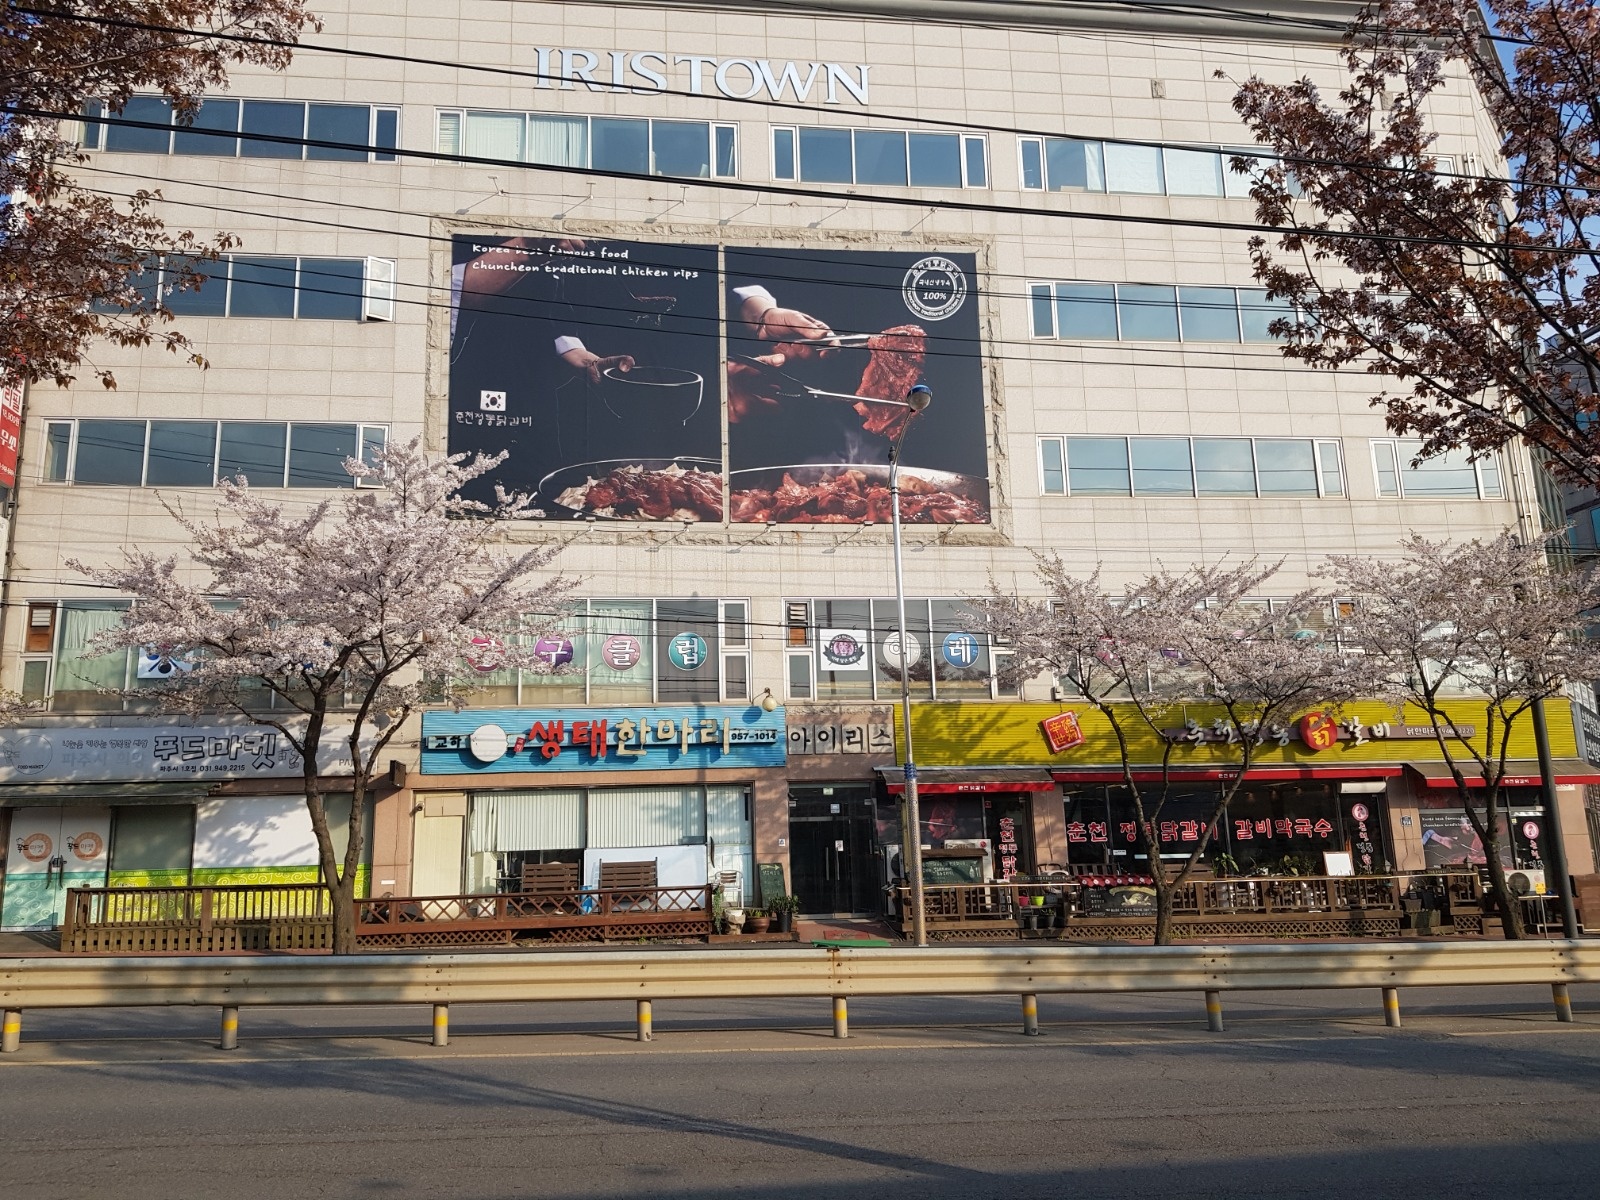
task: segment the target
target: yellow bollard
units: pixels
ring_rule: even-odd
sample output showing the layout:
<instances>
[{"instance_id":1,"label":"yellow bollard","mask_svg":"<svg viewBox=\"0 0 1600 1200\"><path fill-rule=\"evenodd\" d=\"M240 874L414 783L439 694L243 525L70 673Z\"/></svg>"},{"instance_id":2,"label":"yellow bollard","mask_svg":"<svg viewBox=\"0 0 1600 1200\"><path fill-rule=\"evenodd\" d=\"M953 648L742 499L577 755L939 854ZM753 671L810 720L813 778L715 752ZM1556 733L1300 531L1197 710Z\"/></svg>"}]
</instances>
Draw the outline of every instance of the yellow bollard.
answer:
<instances>
[{"instance_id":1,"label":"yellow bollard","mask_svg":"<svg viewBox=\"0 0 1600 1200\"><path fill-rule=\"evenodd\" d=\"M1561 982L1552 984L1552 993L1558 1022L1565 1023L1571 1023L1574 1019L1572 1010L1568 984Z\"/></svg>"},{"instance_id":2,"label":"yellow bollard","mask_svg":"<svg viewBox=\"0 0 1600 1200\"><path fill-rule=\"evenodd\" d=\"M20 1039L22 1024L22 1010L6 1009L0 1019L0 1053L14 1053L20 1049Z\"/></svg>"},{"instance_id":3,"label":"yellow bollard","mask_svg":"<svg viewBox=\"0 0 1600 1200\"><path fill-rule=\"evenodd\" d=\"M636 1039L641 1042L647 1042L653 1040L652 1016L652 1002L648 1000L638 1000L637 1005L637 1026Z\"/></svg>"},{"instance_id":4,"label":"yellow bollard","mask_svg":"<svg viewBox=\"0 0 1600 1200\"><path fill-rule=\"evenodd\" d=\"M840 1039L848 1039L848 1009L847 998L842 996L834 996L833 1001L833 1013L834 1037Z\"/></svg>"},{"instance_id":5,"label":"yellow bollard","mask_svg":"<svg viewBox=\"0 0 1600 1200\"><path fill-rule=\"evenodd\" d=\"M440 1003L433 1005L433 1023L432 1046L443 1047L449 1045L449 1004Z\"/></svg>"},{"instance_id":6,"label":"yellow bollard","mask_svg":"<svg viewBox=\"0 0 1600 1200\"><path fill-rule=\"evenodd\" d=\"M1023 1018L1023 1033L1027 1036L1039 1036L1039 1028L1037 998L1035 994L1023 994L1021 998Z\"/></svg>"},{"instance_id":7,"label":"yellow bollard","mask_svg":"<svg viewBox=\"0 0 1600 1200\"><path fill-rule=\"evenodd\" d=\"M1219 990L1206 990L1205 995L1205 1004L1207 1016L1208 1030L1212 1032L1224 1032L1223 1014Z\"/></svg>"},{"instance_id":8,"label":"yellow bollard","mask_svg":"<svg viewBox=\"0 0 1600 1200\"><path fill-rule=\"evenodd\" d=\"M1401 1019L1398 992L1397 988L1383 988L1382 997L1386 1026L1393 1028L1401 1028Z\"/></svg>"},{"instance_id":9,"label":"yellow bollard","mask_svg":"<svg viewBox=\"0 0 1600 1200\"><path fill-rule=\"evenodd\" d=\"M220 1043L219 1048L225 1050L237 1049L238 1041L239 1011L238 1006L224 1006L222 1010Z\"/></svg>"}]
</instances>

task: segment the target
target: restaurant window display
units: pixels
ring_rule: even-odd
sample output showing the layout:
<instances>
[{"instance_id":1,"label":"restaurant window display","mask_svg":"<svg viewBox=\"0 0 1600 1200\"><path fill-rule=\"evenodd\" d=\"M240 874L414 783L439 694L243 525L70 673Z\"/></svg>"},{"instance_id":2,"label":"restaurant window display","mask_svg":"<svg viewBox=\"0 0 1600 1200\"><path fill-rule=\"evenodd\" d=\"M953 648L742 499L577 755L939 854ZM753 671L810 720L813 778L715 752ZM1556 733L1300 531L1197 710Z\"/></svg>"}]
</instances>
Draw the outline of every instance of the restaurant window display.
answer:
<instances>
[{"instance_id":1,"label":"restaurant window display","mask_svg":"<svg viewBox=\"0 0 1600 1200\"><path fill-rule=\"evenodd\" d=\"M1393 861L1383 833L1382 797L1374 794L1342 794L1338 782L1294 781L1245 785L1234 795L1200 861L1214 866L1223 854L1242 872L1268 874L1322 874L1325 851L1351 851L1360 873L1382 873ZM1121 785L1070 785L1065 786L1068 860L1071 865L1122 867L1148 860L1137 844L1137 820L1129 791ZM1217 801L1222 784L1174 782L1156 824L1162 860L1177 863L1189 857L1200 840ZM1145 802L1152 805L1160 796L1160 784L1146 784Z\"/></svg>"},{"instance_id":2,"label":"restaurant window display","mask_svg":"<svg viewBox=\"0 0 1600 1200\"><path fill-rule=\"evenodd\" d=\"M923 793L919 798L919 814L923 848L936 851L982 848L986 858L988 877L996 879L1033 874L1040 868L1036 857L1030 794L997 792L979 795L938 793ZM897 794L878 800L877 829L879 844L891 851L890 873L895 876L903 873L897 862L901 838L901 806L904 796Z\"/></svg>"},{"instance_id":3,"label":"restaurant window display","mask_svg":"<svg viewBox=\"0 0 1600 1200\"><path fill-rule=\"evenodd\" d=\"M1418 818L1427 869L1486 865L1487 857L1482 840L1456 795L1420 796ZM1505 788L1500 796L1499 839L1501 862L1507 870L1543 869L1544 865L1543 828L1545 821L1540 790L1536 788Z\"/></svg>"}]
</instances>

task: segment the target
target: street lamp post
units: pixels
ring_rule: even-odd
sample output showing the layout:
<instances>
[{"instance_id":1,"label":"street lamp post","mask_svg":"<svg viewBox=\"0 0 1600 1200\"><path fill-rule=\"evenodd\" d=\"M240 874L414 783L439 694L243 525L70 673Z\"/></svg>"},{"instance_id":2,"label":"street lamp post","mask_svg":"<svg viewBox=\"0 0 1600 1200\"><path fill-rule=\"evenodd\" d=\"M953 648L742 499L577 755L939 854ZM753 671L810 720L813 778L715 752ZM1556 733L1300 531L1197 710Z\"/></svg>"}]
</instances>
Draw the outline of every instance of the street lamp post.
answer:
<instances>
[{"instance_id":1,"label":"street lamp post","mask_svg":"<svg viewBox=\"0 0 1600 1200\"><path fill-rule=\"evenodd\" d=\"M914 757L909 682L910 664L903 569L899 474L902 445L911 423L931 403L932 393L928 386L919 383L907 393L905 403L910 411L891 445L889 486L891 497L893 551L900 659L899 665L904 747L903 763L905 808L902 833L903 859L909 866L914 944L919 947L927 946L925 921L918 786Z\"/></svg>"}]
</instances>

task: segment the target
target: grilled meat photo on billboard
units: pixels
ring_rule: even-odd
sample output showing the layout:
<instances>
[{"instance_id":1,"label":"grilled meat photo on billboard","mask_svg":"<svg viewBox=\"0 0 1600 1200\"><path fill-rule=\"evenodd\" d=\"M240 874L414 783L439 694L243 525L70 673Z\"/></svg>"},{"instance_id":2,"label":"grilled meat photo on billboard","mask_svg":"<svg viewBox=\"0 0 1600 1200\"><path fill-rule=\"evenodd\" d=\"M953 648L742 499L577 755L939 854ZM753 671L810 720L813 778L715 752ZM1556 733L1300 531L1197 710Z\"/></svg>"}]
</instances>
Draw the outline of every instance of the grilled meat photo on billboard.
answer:
<instances>
[{"instance_id":1,"label":"grilled meat photo on billboard","mask_svg":"<svg viewBox=\"0 0 1600 1200\"><path fill-rule=\"evenodd\" d=\"M899 402L916 383L928 383L936 399L906 433L901 470L903 519L912 523L985 523L990 519L985 412L974 255L895 251L849 251L730 247L726 250L729 515L733 522L840 523L889 520L888 452L910 416Z\"/></svg>"}]
</instances>

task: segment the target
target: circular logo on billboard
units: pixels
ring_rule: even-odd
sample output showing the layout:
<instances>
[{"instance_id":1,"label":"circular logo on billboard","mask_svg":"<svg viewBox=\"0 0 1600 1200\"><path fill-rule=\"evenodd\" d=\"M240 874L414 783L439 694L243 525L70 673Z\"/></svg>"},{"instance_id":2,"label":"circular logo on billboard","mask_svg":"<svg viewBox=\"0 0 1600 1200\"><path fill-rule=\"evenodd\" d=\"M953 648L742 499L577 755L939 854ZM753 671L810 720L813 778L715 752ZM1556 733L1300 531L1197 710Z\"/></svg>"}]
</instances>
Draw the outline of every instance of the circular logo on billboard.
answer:
<instances>
[{"instance_id":1,"label":"circular logo on billboard","mask_svg":"<svg viewBox=\"0 0 1600 1200\"><path fill-rule=\"evenodd\" d=\"M92 831L85 831L74 838L68 839L68 844L75 857L82 861L91 861L99 856L104 847L103 840L100 835Z\"/></svg>"},{"instance_id":2,"label":"circular logo on billboard","mask_svg":"<svg viewBox=\"0 0 1600 1200\"><path fill-rule=\"evenodd\" d=\"M925 320L940 321L951 317L962 307L967 295L967 283L964 271L950 259L940 256L930 256L917 261L905 274L902 286L903 299L908 309Z\"/></svg>"},{"instance_id":3,"label":"circular logo on billboard","mask_svg":"<svg viewBox=\"0 0 1600 1200\"><path fill-rule=\"evenodd\" d=\"M912 634L899 631L892 631L884 639L882 652L885 662L894 667L913 666L920 660L922 650L919 640Z\"/></svg>"},{"instance_id":4,"label":"circular logo on billboard","mask_svg":"<svg viewBox=\"0 0 1600 1200\"><path fill-rule=\"evenodd\" d=\"M704 638L691 631L685 631L673 637L668 645L668 657L674 667L684 671L695 671L705 664L707 652L707 644Z\"/></svg>"},{"instance_id":5,"label":"circular logo on billboard","mask_svg":"<svg viewBox=\"0 0 1600 1200\"><path fill-rule=\"evenodd\" d=\"M1536 840L1540 833L1540 826L1536 823L1532 821L1527 821L1522 826L1522 831L1525 837L1530 840Z\"/></svg>"},{"instance_id":6,"label":"circular logo on billboard","mask_svg":"<svg viewBox=\"0 0 1600 1200\"><path fill-rule=\"evenodd\" d=\"M1364 822L1369 819L1370 813L1366 805L1361 803L1357 803L1352 806L1351 813L1354 820L1358 822Z\"/></svg>"},{"instance_id":7,"label":"circular logo on billboard","mask_svg":"<svg viewBox=\"0 0 1600 1200\"><path fill-rule=\"evenodd\" d=\"M10 739L0 749L0 761L20 775L37 775L49 767L53 759L53 744L46 734L34 732Z\"/></svg>"},{"instance_id":8,"label":"circular logo on billboard","mask_svg":"<svg viewBox=\"0 0 1600 1200\"><path fill-rule=\"evenodd\" d=\"M641 640L630 635L614 635L606 638L602 646L602 659L608 667L618 671L629 671L641 662L643 650Z\"/></svg>"},{"instance_id":9,"label":"circular logo on billboard","mask_svg":"<svg viewBox=\"0 0 1600 1200\"><path fill-rule=\"evenodd\" d=\"M49 858L53 849L53 840L47 835L41 832L31 834L19 840L19 848L24 857L31 862L40 862Z\"/></svg>"},{"instance_id":10,"label":"circular logo on billboard","mask_svg":"<svg viewBox=\"0 0 1600 1200\"><path fill-rule=\"evenodd\" d=\"M865 654L865 647L859 639L849 633L836 632L822 644L821 651L825 660L835 666L852 666L861 662Z\"/></svg>"},{"instance_id":11,"label":"circular logo on billboard","mask_svg":"<svg viewBox=\"0 0 1600 1200\"><path fill-rule=\"evenodd\" d=\"M973 666L978 660L980 649L979 639L973 634L962 632L948 634L944 639L942 645L942 655L946 662L953 667L964 668Z\"/></svg>"},{"instance_id":12,"label":"circular logo on billboard","mask_svg":"<svg viewBox=\"0 0 1600 1200\"><path fill-rule=\"evenodd\" d=\"M507 733L502 727L492 724L485 724L474 730L469 739L469 750L473 757L482 763L491 763L497 761L505 755L508 743Z\"/></svg>"},{"instance_id":13,"label":"circular logo on billboard","mask_svg":"<svg viewBox=\"0 0 1600 1200\"><path fill-rule=\"evenodd\" d=\"M572 662L575 654L573 641L569 638L558 636L541 636L536 639L533 649L533 655L553 668Z\"/></svg>"}]
</instances>

